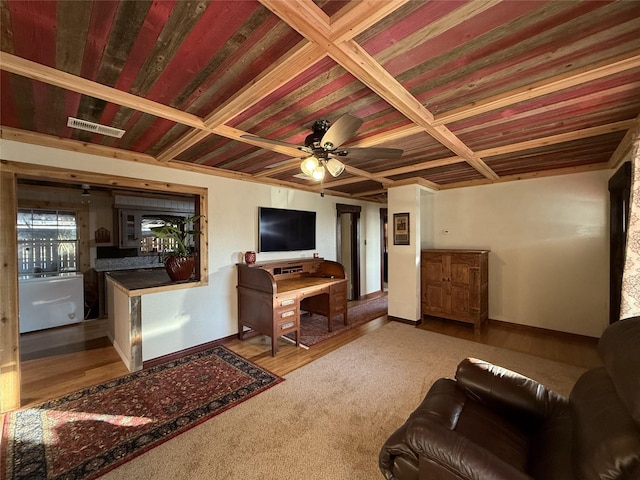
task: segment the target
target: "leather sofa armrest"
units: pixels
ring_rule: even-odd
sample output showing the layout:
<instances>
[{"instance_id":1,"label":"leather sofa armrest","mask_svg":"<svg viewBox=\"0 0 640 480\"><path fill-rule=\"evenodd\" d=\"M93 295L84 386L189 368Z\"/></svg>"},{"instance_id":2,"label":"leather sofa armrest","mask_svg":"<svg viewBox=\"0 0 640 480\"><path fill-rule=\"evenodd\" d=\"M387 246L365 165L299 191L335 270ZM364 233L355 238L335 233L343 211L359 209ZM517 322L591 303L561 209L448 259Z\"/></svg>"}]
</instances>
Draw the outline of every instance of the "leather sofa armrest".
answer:
<instances>
[{"instance_id":1,"label":"leather sofa armrest","mask_svg":"<svg viewBox=\"0 0 640 480\"><path fill-rule=\"evenodd\" d=\"M457 384L466 391L468 395L489 408L509 417L513 421L524 426L538 423L548 417L558 409L568 408L568 399L538 382L518 373L475 358L467 358L459 364L456 373Z\"/></svg>"},{"instance_id":2,"label":"leather sofa armrest","mask_svg":"<svg viewBox=\"0 0 640 480\"><path fill-rule=\"evenodd\" d=\"M497 456L490 453L480 445L453 431L441 424L424 417L413 418L409 423L407 439L409 444L419 453L419 479L447 478L454 479L478 480L490 478L494 480L533 480L526 473L518 470Z\"/></svg>"}]
</instances>

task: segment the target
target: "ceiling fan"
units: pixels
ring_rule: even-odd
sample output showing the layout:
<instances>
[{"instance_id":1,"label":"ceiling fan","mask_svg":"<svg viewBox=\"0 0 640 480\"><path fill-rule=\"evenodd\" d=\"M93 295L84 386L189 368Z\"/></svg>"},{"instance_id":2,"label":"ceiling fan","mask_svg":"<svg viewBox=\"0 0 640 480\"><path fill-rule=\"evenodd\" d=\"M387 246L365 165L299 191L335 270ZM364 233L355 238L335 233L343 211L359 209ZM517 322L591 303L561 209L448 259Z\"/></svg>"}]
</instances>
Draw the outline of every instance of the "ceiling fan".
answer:
<instances>
[{"instance_id":1,"label":"ceiling fan","mask_svg":"<svg viewBox=\"0 0 640 480\"><path fill-rule=\"evenodd\" d=\"M327 120L318 120L311 126L312 132L305 139L304 146L298 146L282 141L263 138L252 135L244 135L240 137L259 142L296 148L310 155L303 158L301 165L302 172L314 179L320 181L325 177L325 167L334 178L338 176L344 171L345 166L338 158L352 159L399 158L404 151L400 149L374 147L368 148L339 148L343 143L355 135L363 120L352 115L345 114L332 124Z\"/></svg>"}]
</instances>

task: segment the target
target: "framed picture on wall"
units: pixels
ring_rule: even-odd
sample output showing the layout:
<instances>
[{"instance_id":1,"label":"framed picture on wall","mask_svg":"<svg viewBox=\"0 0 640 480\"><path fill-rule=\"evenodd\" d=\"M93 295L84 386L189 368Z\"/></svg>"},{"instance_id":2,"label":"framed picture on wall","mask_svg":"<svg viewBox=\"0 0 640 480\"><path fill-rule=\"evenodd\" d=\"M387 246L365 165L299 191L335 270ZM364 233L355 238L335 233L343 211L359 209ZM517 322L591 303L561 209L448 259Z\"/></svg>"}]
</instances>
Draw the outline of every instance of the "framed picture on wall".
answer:
<instances>
[{"instance_id":1,"label":"framed picture on wall","mask_svg":"<svg viewBox=\"0 0 640 480\"><path fill-rule=\"evenodd\" d=\"M395 213L393 216L393 235L394 245L410 245L410 239L409 235L410 229L409 213Z\"/></svg>"}]
</instances>

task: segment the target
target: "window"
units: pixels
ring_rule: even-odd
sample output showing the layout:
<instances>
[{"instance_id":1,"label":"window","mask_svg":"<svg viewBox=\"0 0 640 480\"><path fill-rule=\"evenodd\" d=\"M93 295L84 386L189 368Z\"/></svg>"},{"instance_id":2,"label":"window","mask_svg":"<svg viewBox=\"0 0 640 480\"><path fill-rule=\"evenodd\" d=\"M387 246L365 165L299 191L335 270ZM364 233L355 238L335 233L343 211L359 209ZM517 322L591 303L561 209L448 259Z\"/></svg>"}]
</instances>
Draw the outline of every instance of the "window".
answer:
<instances>
[{"instance_id":1,"label":"window","mask_svg":"<svg viewBox=\"0 0 640 480\"><path fill-rule=\"evenodd\" d=\"M70 211L53 210L19 209L17 225L18 245L18 270L20 274L33 273L50 273L73 272L77 271L78 265L78 233L75 213Z\"/></svg>"}]
</instances>

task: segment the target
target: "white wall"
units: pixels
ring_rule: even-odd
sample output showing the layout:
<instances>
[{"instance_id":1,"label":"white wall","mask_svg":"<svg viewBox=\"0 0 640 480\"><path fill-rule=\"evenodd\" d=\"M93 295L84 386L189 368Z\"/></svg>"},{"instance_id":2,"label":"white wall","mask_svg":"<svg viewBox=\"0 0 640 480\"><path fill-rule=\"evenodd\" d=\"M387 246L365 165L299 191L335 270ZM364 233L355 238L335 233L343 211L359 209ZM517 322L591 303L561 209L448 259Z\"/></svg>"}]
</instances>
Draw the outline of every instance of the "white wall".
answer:
<instances>
[{"instance_id":1,"label":"white wall","mask_svg":"<svg viewBox=\"0 0 640 480\"><path fill-rule=\"evenodd\" d=\"M422 228L423 248L467 248L491 250L489 261L489 317L496 320L591 336L598 338L608 323L609 263L608 180L614 171L607 170L443 191L422 198L423 221L429 223ZM443 233L446 228L451 232L447 235Z\"/></svg>"},{"instance_id":2,"label":"white wall","mask_svg":"<svg viewBox=\"0 0 640 480\"><path fill-rule=\"evenodd\" d=\"M317 212L317 252L321 257L336 260L336 203L360 205L362 209L361 220L361 294L365 295L380 290L380 271L379 204L300 191L167 168L55 149L0 139L0 158L8 160L104 174L107 179L112 176L122 176L196 186L208 189L209 278L207 286L144 296L142 304L143 326L143 359L146 360L235 334L237 330L236 263L241 262L244 251L258 248L257 206L313 210ZM277 253L257 253L257 260L262 261L286 258L310 257L314 251Z\"/></svg>"},{"instance_id":3,"label":"white wall","mask_svg":"<svg viewBox=\"0 0 640 480\"><path fill-rule=\"evenodd\" d=\"M406 320L417 321L421 318L420 289L420 264L421 210L420 205L421 187L414 185L389 188L388 195L389 249L388 286L388 315ZM409 245L394 245L393 234L393 215L397 213L409 213Z\"/></svg>"}]
</instances>

